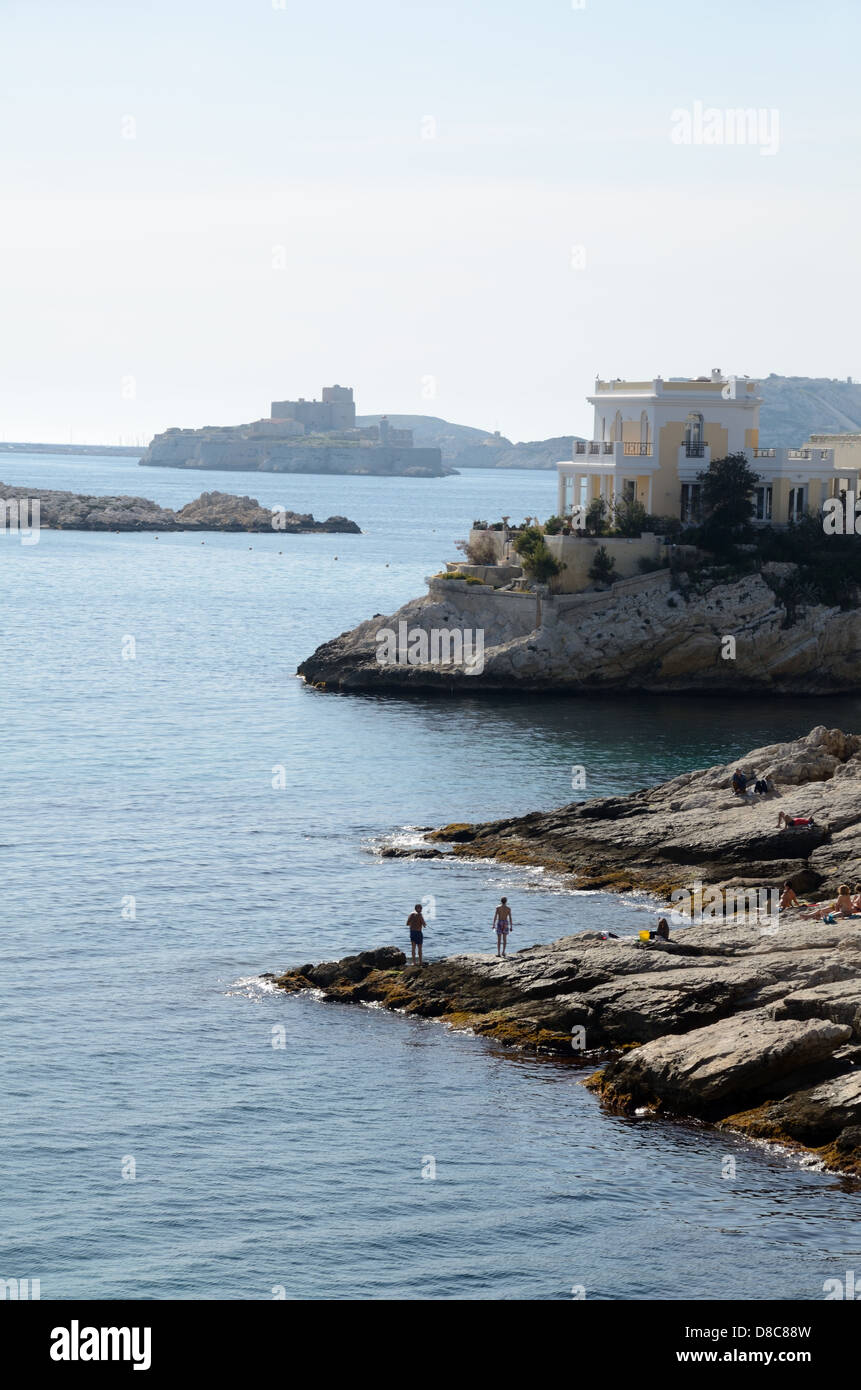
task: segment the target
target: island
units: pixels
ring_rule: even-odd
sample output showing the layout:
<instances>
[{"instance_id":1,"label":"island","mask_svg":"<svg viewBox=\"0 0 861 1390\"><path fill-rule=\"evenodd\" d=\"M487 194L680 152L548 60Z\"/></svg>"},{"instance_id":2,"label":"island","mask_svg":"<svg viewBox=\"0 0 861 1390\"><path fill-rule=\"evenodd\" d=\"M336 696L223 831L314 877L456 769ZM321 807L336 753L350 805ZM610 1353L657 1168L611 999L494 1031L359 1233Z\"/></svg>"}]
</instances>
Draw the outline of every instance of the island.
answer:
<instances>
[{"instance_id":1,"label":"island","mask_svg":"<svg viewBox=\"0 0 861 1390\"><path fill-rule=\"evenodd\" d=\"M585 1083L610 1107L625 1114L646 1113L691 1117L810 1154L826 1168L861 1177L861 919L799 905L777 912L775 895L788 880L799 898L831 904L844 880L854 889L861 872L861 736L818 726L801 739L760 748L727 764L684 774L655 788L486 824L455 823L427 832L420 855L491 858L510 863L551 866L570 875L571 887L644 888L670 904L671 936L620 937L587 931L508 955L462 954L412 967L395 945L362 951L337 961L305 964L268 977L285 992L313 991L330 1002L361 1003L434 1019L501 1044L567 1058L590 1071ZM733 776L740 771L750 780L741 795L733 791ZM769 789L761 796L750 793L756 779Z\"/></svg>"},{"instance_id":2,"label":"island","mask_svg":"<svg viewBox=\"0 0 861 1390\"><path fill-rule=\"evenodd\" d=\"M0 483L0 499L7 514L11 503L19 510L24 525L23 510L28 512L30 525L35 529L106 531L207 531L309 533L362 533L356 523L340 515L317 522L312 515L264 507L254 498L217 492L206 492L177 511L162 506L149 499L130 496L92 496L57 490L34 489Z\"/></svg>"},{"instance_id":3,"label":"island","mask_svg":"<svg viewBox=\"0 0 861 1390\"><path fill-rule=\"evenodd\" d=\"M358 425L352 387L323 387L321 400L272 401L270 417L235 426L208 426L197 429L171 428L155 436L140 460L140 465L215 470L398 476L425 478L451 476L458 471L443 464L439 447L415 447L412 430L394 427L384 415L374 424Z\"/></svg>"}]
</instances>

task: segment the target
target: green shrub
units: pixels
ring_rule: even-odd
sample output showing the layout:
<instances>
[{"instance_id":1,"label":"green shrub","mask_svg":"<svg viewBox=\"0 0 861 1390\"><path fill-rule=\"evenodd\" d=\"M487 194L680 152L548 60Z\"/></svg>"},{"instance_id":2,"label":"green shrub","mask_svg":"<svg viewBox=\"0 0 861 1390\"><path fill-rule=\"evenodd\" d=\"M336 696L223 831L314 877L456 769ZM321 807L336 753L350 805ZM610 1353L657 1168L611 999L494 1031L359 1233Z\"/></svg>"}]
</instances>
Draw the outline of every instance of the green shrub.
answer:
<instances>
[{"instance_id":1,"label":"green shrub","mask_svg":"<svg viewBox=\"0 0 861 1390\"><path fill-rule=\"evenodd\" d=\"M598 548L593 562L588 572L588 576L594 583L611 583L615 569L615 559L610 556L606 548L602 545Z\"/></svg>"},{"instance_id":2,"label":"green shrub","mask_svg":"<svg viewBox=\"0 0 861 1390\"><path fill-rule=\"evenodd\" d=\"M669 562L665 560L656 559L642 555L637 562L639 572L642 574L652 573L668 568Z\"/></svg>"},{"instance_id":3,"label":"green shrub","mask_svg":"<svg viewBox=\"0 0 861 1390\"><path fill-rule=\"evenodd\" d=\"M563 518L557 515L553 515L544 523L544 531L545 535L555 535L561 533L564 523Z\"/></svg>"},{"instance_id":4,"label":"green shrub","mask_svg":"<svg viewBox=\"0 0 861 1390\"><path fill-rule=\"evenodd\" d=\"M646 509L641 502L635 499L621 498L615 504L613 511L613 517L615 529L621 536L631 538L640 536L645 529L648 516Z\"/></svg>"},{"instance_id":5,"label":"green shrub","mask_svg":"<svg viewBox=\"0 0 861 1390\"><path fill-rule=\"evenodd\" d=\"M584 521L584 528L587 533L596 536L604 534L607 528L608 505L602 497L596 497L591 500L587 506Z\"/></svg>"}]
</instances>

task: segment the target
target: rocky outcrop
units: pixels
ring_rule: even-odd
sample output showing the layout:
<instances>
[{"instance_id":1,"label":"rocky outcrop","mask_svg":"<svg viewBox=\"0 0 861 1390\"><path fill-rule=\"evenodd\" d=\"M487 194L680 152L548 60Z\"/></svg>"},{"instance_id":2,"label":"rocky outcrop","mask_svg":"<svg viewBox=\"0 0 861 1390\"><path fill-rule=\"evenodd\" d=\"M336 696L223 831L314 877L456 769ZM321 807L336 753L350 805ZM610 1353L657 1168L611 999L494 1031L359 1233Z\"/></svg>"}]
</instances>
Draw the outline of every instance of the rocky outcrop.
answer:
<instances>
[{"instance_id":1,"label":"rocky outcrop","mask_svg":"<svg viewBox=\"0 0 861 1390\"><path fill-rule=\"evenodd\" d=\"M605 1063L587 1082L611 1108L627 1112L648 1108L720 1122L751 1135L814 1149L826 1166L861 1175L861 1027L845 1021L849 997L857 997L861 949L861 919L828 926L815 922L783 923L772 936L757 927L695 926L660 945L587 933L519 951L504 959L468 953L413 967L396 947L364 952L336 961L305 965L270 978L288 994L311 989L330 1002L371 1004L440 1021L500 1043L557 1055L592 1067ZM802 1018L797 1016L800 997L805 1000Z\"/></svg>"},{"instance_id":2,"label":"rocky outcrop","mask_svg":"<svg viewBox=\"0 0 861 1390\"><path fill-rule=\"evenodd\" d=\"M426 595L411 601L389 617L378 616L323 644L299 666L299 674L316 687L349 690L384 687L404 690L505 691L517 688L538 692L731 691L750 693L822 693L861 690L861 611L813 605L789 612L760 573L703 590L675 591L668 571L614 584L609 591L561 595L511 592L455 580L433 579ZM382 660L378 635L382 628L396 631L403 622L407 631L425 633L429 652L434 631L481 633L481 663L420 659Z\"/></svg>"},{"instance_id":3,"label":"rocky outcrop","mask_svg":"<svg viewBox=\"0 0 861 1390\"><path fill-rule=\"evenodd\" d=\"M61 491L15 487L0 483L0 499L39 501L39 526L49 529L116 531L225 531L297 533L306 532L361 533L355 522L339 516L317 523L312 515L262 507L256 499L217 492L204 493L178 511L163 507L148 499L128 496L90 496Z\"/></svg>"},{"instance_id":4,"label":"rocky outcrop","mask_svg":"<svg viewBox=\"0 0 861 1390\"><path fill-rule=\"evenodd\" d=\"M284 991L316 990L328 1001L364 1003L435 1019L499 1042L603 1066L587 1082L609 1106L628 1113L645 1108L701 1117L756 1137L812 1149L827 1167L861 1175L861 918L808 919L798 907L778 915L770 892L789 876L799 889L833 890L841 880L861 881L861 736L817 727L802 739L761 748L731 763L684 775L654 789L483 825L453 824L428 834L434 852L544 865L572 874L576 886L638 886L678 895L674 914L670 940L635 940L588 932L518 951L506 958L465 953L415 967L393 946L271 976ZM729 783L738 769L772 779L776 789L765 797L735 797ZM779 812L814 815L814 825L797 831L778 828Z\"/></svg>"},{"instance_id":5,"label":"rocky outcrop","mask_svg":"<svg viewBox=\"0 0 861 1390\"><path fill-rule=\"evenodd\" d=\"M799 892L834 890L843 879L861 883L861 736L819 726L798 740L761 747L728 764L684 774L654 788L623 796L576 802L552 811L475 824L455 823L425 834L429 848L442 846L452 856L496 859L572 875L577 887L642 888L666 896L698 881L734 892L772 889L790 878ZM771 779L774 789L768 796L735 796L730 783L736 771ZM780 828L779 814L813 817L814 824L800 828ZM390 849L389 853L407 855L415 851Z\"/></svg>"}]
</instances>

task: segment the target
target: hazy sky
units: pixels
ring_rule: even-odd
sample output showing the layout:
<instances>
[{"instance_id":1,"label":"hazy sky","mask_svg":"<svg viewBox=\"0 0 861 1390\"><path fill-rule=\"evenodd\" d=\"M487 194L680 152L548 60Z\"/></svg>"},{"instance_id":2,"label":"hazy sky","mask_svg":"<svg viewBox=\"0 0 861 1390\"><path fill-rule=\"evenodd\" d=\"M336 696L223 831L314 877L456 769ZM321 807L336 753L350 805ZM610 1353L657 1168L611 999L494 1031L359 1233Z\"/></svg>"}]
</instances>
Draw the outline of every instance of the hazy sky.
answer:
<instances>
[{"instance_id":1,"label":"hazy sky","mask_svg":"<svg viewBox=\"0 0 861 1390\"><path fill-rule=\"evenodd\" d=\"M318 395L321 384L353 384L360 412L429 413L523 439L592 431L584 396L597 376L696 375L710 371L861 377L857 262L861 235L858 61L861 5L837 0L656 0L461 0L460 4L274 0L0 0L0 169L3 331L0 340L0 439L135 442L169 426L240 422L267 415L271 399ZM760 145L729 144L727 125L710 120L722 143L678 143L681 117L702 108L762 108L766 115Z\"/></svg>"}]
</instances>

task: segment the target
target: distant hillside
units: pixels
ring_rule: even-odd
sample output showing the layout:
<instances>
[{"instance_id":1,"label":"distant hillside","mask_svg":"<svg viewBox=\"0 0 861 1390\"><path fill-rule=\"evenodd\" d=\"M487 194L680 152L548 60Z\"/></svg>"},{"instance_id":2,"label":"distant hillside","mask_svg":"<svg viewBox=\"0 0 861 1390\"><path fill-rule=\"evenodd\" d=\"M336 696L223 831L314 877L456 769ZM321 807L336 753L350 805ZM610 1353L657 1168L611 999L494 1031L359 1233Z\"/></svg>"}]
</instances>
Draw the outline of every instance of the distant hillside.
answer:
<instances>
[{"instance_id":1,"label":"distant hillside","mask_svg":"<svg viewBox=\"0 0 861 1390\"><path fill-rule=\"evenodd\" d=\"M760 441L763 446L795 446L803 444L811 433L861 431L861 382L824 378L788 377L773 374L757 379L763 400L760 416ZM514 443L501 435L468 426L454 424L433 416L392 414L387 417L394 427L412 429L416 446L440 447L444 464L459 468L485 467L494 468L552 469L559 460L571 457L574 435L537 441ZM382 416L368 415L357 418L360 425L378 424Z\"/></svg>"},{"instance_id":2,"label":"distant hillside","mask_svg":"<svg viewBox=\"0 0 861 1390\"><path fill-rule=\"evenodd\" d=\"M861 431L861 384L849 379L786 377L772 374L759 380L763 404L760 414L760 440L763 445L794 446L804 443L811 433Z\"/></svg>"},{"instance_id":3,"label":"distant hillside","mask_svg":"<svg viewBox=\"0 0 861 1390\"><path fill-rule=\"evenodd\" d=\"M531 442L513 443L504 436L468 426L454 424L434 416L391 414L387 416L391 426L413 430L415 446L440 447L444 463L459 468L502 468L551 469L560 460L571 456L574 436L566 436ZM382 417L378 415L357 416L357 425L378 424Z\"/></svg>"}]
</instances>

